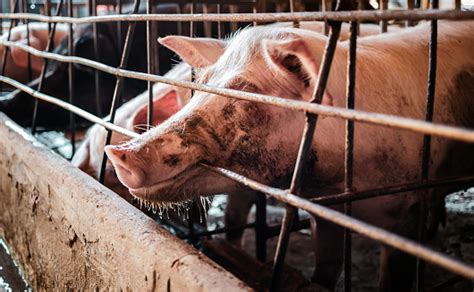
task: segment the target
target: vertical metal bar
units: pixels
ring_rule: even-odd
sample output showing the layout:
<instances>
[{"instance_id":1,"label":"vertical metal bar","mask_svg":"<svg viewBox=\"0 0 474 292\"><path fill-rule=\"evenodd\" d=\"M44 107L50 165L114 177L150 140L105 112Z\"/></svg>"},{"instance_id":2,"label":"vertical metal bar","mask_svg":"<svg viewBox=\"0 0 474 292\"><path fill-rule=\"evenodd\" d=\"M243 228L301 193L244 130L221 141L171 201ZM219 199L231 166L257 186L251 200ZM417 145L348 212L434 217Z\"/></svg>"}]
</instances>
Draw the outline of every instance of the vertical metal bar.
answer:
<instances>
[{"instance_id":1,"label":"vertical metal bar","mask_svg":"<svg viewBox=\"0 0 474 292\"><path fill-rule=\"evenodd\" d=\"M346 108L350 109L354 109L355 105L355 89L356 67L356 53L358 29L358 22L352 20L351 25L351 30L349 50L348 61L347 89L346 94ZM350 120L346 120L345 141L345 192L347 193L352 191L353 183L353 163L354 141L354 122ZM352 253L352 248L351 231L345 227L344 232L344 288L346 292L351 292L351 275ZM351 215L352 207L352 202L344 203L344 211L346 215Z\"/></svg>"},{"instance_id":2,"label":"vertical metal bar","mask_svg":"<svg viewBox=\"0 0 474 292\"><path fill-rule=\"evenodd\" d=\"M53 23L50 32L49 30L49 35L48 42L46 47L46 51L52 52L54 47L54 38L56 30L57 23ZM41 71L40 77L40 81L38 85L38 92L41 92L42 90L46 74L49 62L49 59L45 58L43 64ZM32 120L32 131L33 136L36 132L36 124L38 112L39 99L35 99ZM57 7L55 15L58 16L62 13L61 12L64 0L60 0L57 5ZM50 17L50 0L46 1L45 13Z\"/></svg>"},{"instance_id":3,"label":"vertical metal bar","mask_svg":"<svg viewBox=\"0 0 474 292\"><path fill-rule=\"evenodd\" d=\"M154 50L153 49L153 44L155 40L152 39L152 24L151 20L146 22L147 46L147 70L148 74L154 74L154 59L152 55ZM153 83L150 81L147 82L148 96L148 116L147 120L150 128L153 124ZM147 0L146 14L150 14L153 13L152 8L153 10L154 0Z\"/></svg>"},{"instance_id":4,"label":"vertical metal bar","mask_svg":"<svg viewBox=\"0 0 474 292\"><path fill-rule=\"evenodd\" d=\"M190 21L190 37L194 37L195 23L192 21ZM194 15L196 7L196 5L195 0L192 0L191 6L190 9L190 14L193 15Z\"/></svg>"},{"instance_id":5,"label":"vertical metal bar","mask_svg":"<svg viewBox=\"0 0 474 292\"><path fill-rule=\"evenodd\" d=\"M194 37L194 23L192 20L190 23L190 37ZM191 67L191 82L194 82L195 80L195 71L194 67ZM193 0L191 4L190 14L193 15L194 15L195 7L195 0ZM191 93L191 98L194 94L194 91L192 88Z\"/></svg>"},{"instance_id":6,"label":"vertical metal bar","mask_svg":"<svg viewBox=\"0 0 474 292\"><path fill-rule=\"evenodd\" d=\"M3 61L1 70L0 75L5 75L5 73L7 62L7 58L9 50L9 47L6 46L4 49L3 53L2 60ZM9 41L11 37L11 32L14 26L16 21L13 19L11 19L7 37L7 41ZM18 0L14 0L11 6L11 13L15 13L16 9L17 11L18 4Z\"/></svg>"},{"instance_id":7,"label":"vertical metal bar","mask_svg":"<svg viewBox=\"0 0 474 292\"><path fill-rule=\"evenodd\" d=\"M382 11L387 10L388 8L388 0L381 0L379 1L380 5L379 9ZM387 26L388 22L386 20L382 20L381 22L380 20L380 25L381 33L383 33L387 32Z\"/></svg>"},{"instance_id":8,"label":"vertical metal bar","mask_svg":"<svg viewBox=\"0 0 474 292\"><path fill-rule=\"evenodd\" d=\"M95 95L96 111L98 116L101 117L103 116L103 112L101 103L100 82L100 73L98 70L94 70L94 75ZM98 44L98 35L97 24L95 21L92 25L93 31L93 38L94 56L96 60L96 61L100 62L100 58L101 58L99 51ZM97 16L97 4L96 0L89 0L91 11L90 11L93 16Z\"/></svg>"},{"instance_id":9,"label":"vertical metal bar","mask_svg":"<svg viewBox=\"0 0 474 292\"><path fill-rule=\"evenodd\" d=\"M407 0L407 6L408 10L413 10L415 6L415 0ZM410 20L406 20L408 21L405 21L405 25L406 27L413 26L414 24L414 22Z\"/></svg>"},{"instance_id":10,"label":"vertical metal bar","mask_svg":"<svg viewBox=\"0 0 474 292\"><path fill-rule=\"evenodd\" d=\"M267 234L266 211L266 198L265 194L261 193L256 193L256 222L255 226L256 248L256 255L258 260L262 262L266 262L266 246Z\"/></svg>"},{"instance_id":11,"label":"vertical metal bar","mask_svg":"<svg viewBox=\"0 0 474 292\"><path fill-rule=\"evenodd\" d=\"M222 37L222 23L223 22L219 21L217 23L217 29L218 39L221 39ZM216 10L217 14L221 14L221 6L222 8L221 2L223 1L220 1L217 5L217 6Z\"/></svg>"},{"instance_id":12,"label":"vertical metal bar","mask_svg":"<svg viewBox=\"0 0 474 292\"><path fill-rule=\"evenodd\" d=\"M120 47L122 47L123 44L122 39L122 22L119 21L116 23L117 27L117 38L119 46ZM122 0L116 0L116 13L118 14L122 14Z\"/></svg>"},{"instance_id":13,"label":"vertical metal bar","mask_svg":"<svg viewBox=\"0 0 474 292\"><path fill-rule=\"evenodd\" d=\"M128 64L128 60L131 48L133 38L135 30L136 22L129 22L127 32L123 49L120 63L118 68L122 69L126 68ZM110 118L109 122L114 124L116 111L118 106L118 101L120 98L121 93L123 84L123 77L118 76L116 82L114 90L110 112ZM99 182L104 183L105 176L105 172L107 157L104 150L101 167L99 175ZM112 130L107 130L107 134L106 141L105 145L109 145L111 140L112 134ZM140 4L140 0L135 0L132 13L137 13Z\"/></svg>"},{"instance_id":14,"label":"vertical metal bar","mask_svg":"<svg viewBox=\"0 0 474 292\"><path fill-rule=\"evenodd\" d=\"M253 4L252 11L255 15L258 11L258 0L253 0ZM253 26L257 26L257 22L255 20L253 23Z\"/></svg>"},{"instance_id":15,"label":"vertical metal bar","mask_svg":"<svg viewBox=\"0 0 474 292\"><path fill-rule=\"evenodd\" d=\"M28 81L31 81L33 78L32 65L31 54L29 53L27 53L27 63L28 77ZM31 45L30 41L30 37L29 20L27 19L24 21L26 25L26 31L27 45L29 46ZM28 13L28 11L27 0L23 0L22 3L22 9L21 9L24 13Z\"/></svg>"},{"instance_id":16,"label":"vertical metal bar","mask_svg":"<svg viewBox=\"0 0 474 292\"><path fill-rule=\"evenodd\" d=\"M454 0L454 7L456 10L460 10L461 8L461 0Z\"/></svg>"},{"instance_id":17,"label":"vertical metal bar","mask_svg":"<svg viewBox=\"0 0 474 292\"><path fill-rule=\"evenodd\" d=\"M289 0L290 12L293 13L295 12L294 1L295 0ZM294 20L293 25L295 28L299 28L300 24L299 21L295 21Z\"/></svg>"},{"instance_id":18,"label":"vertical metal bar","mask_svg":"<svg viewBox=\"0 0 474 292\"><path fill-rule=\"evenodd\" d=\"M290 205L286 205L286 209L284 215L276 252L274 262L270 291L279 291L279 282L283 266L291 229L298 209ZM306 124L304 129L290 188L290 192L294 194L299 194L301 190L304 166L308 155L310 151L315 128L318 116L311 114L306 114ZM326 87L329 76L330 69L340 32L341 26L341 22L330 22L331 29L328 42L326 46L322 62L320 73L315 87L314 96L310 102L315 103L321 103L324 91Z\"/></svg>"},{"instance_id":19,"label":"vertical metal bar","mask_svg":"<svg viewBox=\"0 0 474 292\"><path fill-rule=\"evenodd\" d=\"M74 80L74 67L72 63L68 63L69 81L69 103L74 104L75 87ZM71 159L75 152L75 116L73 112L69 113L70 132L71 140L72 154ZM69 24L68 44L69 56L75 56L74 48L73 29L73 24ZM69 0L67 7L68 12L67 13L68 17L73 17L73 0Z\"/></svg>"},{"instance_id":20,"label":"vertical metal bar","mask_svg":"<svg viewBox=\"0 0 474 292\"><path fill-rule=\"evenodd\" d=\"M437 60L437 48L438 28L438 24L437 20L431 20L431 31L429 47L429 62L428 79L426 103L425 114L425 120L431 122L433 121L436 78ZM428 197L429 191L426 190L420 200L419 231L418 238L421 243L425 243L425 229L426 219L428 212ZM424 135L423 139L422 162L421 173L422 181L426 181L429 176L429 166L431 146L431 135ZM424 281L424 262L417 258L416 265L416 291L423 291ZM433 9L438 9L438 0L432 0L431 5Z\"/></svg>"}]
</instances>

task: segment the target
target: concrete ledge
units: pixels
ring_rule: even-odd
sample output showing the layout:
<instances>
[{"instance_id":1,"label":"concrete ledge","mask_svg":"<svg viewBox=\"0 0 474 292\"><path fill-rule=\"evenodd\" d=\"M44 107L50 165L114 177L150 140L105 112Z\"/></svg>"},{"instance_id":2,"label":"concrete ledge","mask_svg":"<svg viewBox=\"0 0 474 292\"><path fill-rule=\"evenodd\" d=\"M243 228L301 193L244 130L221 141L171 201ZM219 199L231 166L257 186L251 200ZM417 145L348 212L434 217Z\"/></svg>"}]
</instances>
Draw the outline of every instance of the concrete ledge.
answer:
<instances>
[{"instance_id":1,"label":"concrete ledge","mask_svg":"<svg viewBox=\"0 0 474 292\"><path fill-rule=\"evenodd\" d=\"M137 209L45 147L0 112L0 234L9 244L17 261L22 265L27 279L35 290L63 290L68 289L87 290L98 289L102 290L169 291L230 291L251 290L246 285L202 254L174 237Z\"/></svg>"}]
</instances>

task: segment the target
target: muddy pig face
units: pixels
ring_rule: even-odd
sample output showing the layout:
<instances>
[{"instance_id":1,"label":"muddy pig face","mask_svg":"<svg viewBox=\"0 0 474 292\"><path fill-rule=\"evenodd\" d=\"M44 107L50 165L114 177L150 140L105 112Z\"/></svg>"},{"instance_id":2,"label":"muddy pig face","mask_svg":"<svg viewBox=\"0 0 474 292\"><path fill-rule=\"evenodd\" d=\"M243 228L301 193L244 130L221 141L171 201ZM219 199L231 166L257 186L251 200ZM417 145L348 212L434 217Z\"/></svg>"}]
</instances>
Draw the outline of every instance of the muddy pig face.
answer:
<instances>
[{"instance_id":1,"label":"muddy pig face","mask_svg":"<svg viewBox=\"0 0 474 292\"><path fill-rule=\"evenodd\" d=\"M275 183L288 177L294 164L304 123L304 114L265 104L229 98L197 91L189 103L169 120L138 138L122 145L106 147L106 152L113 164L122 183L127 186L133 195L150 202L173 202L185 200L201 195L209 195L236 190L237 184L217 175L204 174L200 161L227 168L264 183ZM300 100L309 100L312 95L320 57L324 48L325 37L311 32L295 29L281 29L258 27L244 30L226 45L225 53L214 63L206 59L206 46L217 46L216 41L195 39L191 42L184 43L180 37L167 37L160 42L173 49L186 61L196 67L203 67L198 82L209 85ZM315 36L319 39L318 44L312 41ZM330 101L330 97L325 95L326 102Z\"/></svg>"}]
</instances>

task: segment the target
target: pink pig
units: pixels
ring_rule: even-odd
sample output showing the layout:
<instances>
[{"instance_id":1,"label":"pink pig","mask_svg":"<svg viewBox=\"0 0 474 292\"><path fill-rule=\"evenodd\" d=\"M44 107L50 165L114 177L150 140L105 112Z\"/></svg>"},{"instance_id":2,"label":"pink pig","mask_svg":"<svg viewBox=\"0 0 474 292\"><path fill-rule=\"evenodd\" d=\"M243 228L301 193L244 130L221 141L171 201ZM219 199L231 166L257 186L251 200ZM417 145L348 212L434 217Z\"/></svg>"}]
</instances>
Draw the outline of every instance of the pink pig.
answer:
<instances>
[{"instance_id":1,"label":"pink pig","mask_svg":"<svg viewBox=\"0 0 474 292\"><path fill-rule=\"evenodd\" d=\"M106 152L115 167L119 179L134 196L153 202L176 202L213 194L237 192L243 188L234 181L202 169L200 161L230 169L263 183L286 188L295 162L305 121L305 114L278 107L200 92L196 92L190 102L168 120L139 137L121 145L105 147ZM182 45L182 37L168 37L160 40L193 66L205 67L198 82L213 86L242 90L306 101L311 100L327 38L315 32L295 28L257 27L243 30L228 43L222 56L214 63L204 57L208 48L216 45L205 40ZM428 63L427 50L430 32L430 25L422 25L397 33L361 38L358 43L356 92L356 109L424 119L425 96ZM434 122L474 128L474 104L470 101L474 93L474 21L455 22L439 21L438 56L438 73ZM420 180L420 166L423 135L364 124L357 124L355 130L354 188L362 190L416 181ZM337 192L343 192L344 162L344 121L336 118L319 119L312 145L312 158L308 164L305 191L315 194L329 186ZM386 196L354 202L353 213L355 217L408 237L415 238L417 233L419 201L415 191L395 196ZM316 267L315 280L332 289L338 277L342 260L342 229L322 220L317 220L316 239ZM435 178L474 173L474 146L433 137L431 150L430 177ZM380 289L388 291L409 291L412 284L415 266L414 258L388 247L382 247L380 272ZM339 42L337 47L326 92L322 101L340 108L345 106L345 96L348 42ZM440 198L449 193L454 188L436 188L429 192L434 202L441 202Z\"/></svg>"},{"instance_id":2,"label":"pink pig","mask_svg":"<svg viewBox=\"0 0 474 292\"><path fill-rule=\"evenodd\" d=\"M6 70L4 75L24 83L28 82L28 54L19 48L11 47L8 56ZM36 49L40 50L44 50L46 49L49 36L48 29L48 25L45 23L32 23L29 25L30 45ZM27 29L26 25L21 25L13 28L10 37L10 41L14 41L22 44L27 45ZM57 24L54 40L54 45L56 46L68 35L68 26L64 24ZM31 55L32 74L33 79L39 76L43 65L43 59ZM3 55L5 47L0 45L0 63L3 62ZM7 41L8 37L8 31L4 31L4 34L0 36L0 40Z\"/></svg>"}]
</instances>

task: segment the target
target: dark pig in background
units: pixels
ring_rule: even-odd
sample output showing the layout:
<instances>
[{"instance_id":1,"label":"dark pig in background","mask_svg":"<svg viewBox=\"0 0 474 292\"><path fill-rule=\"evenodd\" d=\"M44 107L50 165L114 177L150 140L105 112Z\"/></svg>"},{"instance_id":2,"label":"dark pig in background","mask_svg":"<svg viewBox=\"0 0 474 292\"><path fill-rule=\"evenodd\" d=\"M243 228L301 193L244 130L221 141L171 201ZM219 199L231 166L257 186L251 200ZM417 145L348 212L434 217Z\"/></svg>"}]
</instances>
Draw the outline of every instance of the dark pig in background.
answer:
<instances>
[{"instance_id":1,"label":"dark pig in background","mask_svg":"<svg viewBox=\"0 0 474 292\"><path fill-rule=\"evenodd\" d=\"M78 25L74 29L74 51L76 56L100 62L113 67L119 67L124 42L126 37L128 25L124 22L120 31L121 39L120 41L117 23L97 23L98 47L99 53L97 58L94 52L93 24ZM73 64L75 89L73 104L85 110L102 117L109 113L111 103L116 81L116 76L100 72L100 93L99 100L101 112L97 111L95 87L95 70L85 66ZM35 101L30 95L16 89L0 101L0 109L16 122L23 126L31 126ZM50 60L41 92L69 102L69 83L68 64ZM134 71L147 72L147 59L146 22L137 22L128 63L126 69ZM61 128L69 123L69 112L56 106L40 101L39 104L36 125L40 127ZM129 100L146 90L147 83L140 80L124 78L119 104ZM161 22L157 25L159 36L182 33L186 35L189 34L189 23ZM166 50L159 50L159 67L161 74L167 72L173 63L173 59L177 60L173 52ZM179 11L176 5L160 5L155 9L155 13L175 13ZM54 54L69 55L68 42L66 37L55 49ZM204 35L205 25L201 23L196 23L194 32L196 36ZM41 78L36 78L27 85L37 90ZM77 119L78 124L88 125L83 119ZM217 24L212 24L212 32L217 31ZM180 11L184 13L189 11Z\"/></svg>"}]
</instances>

